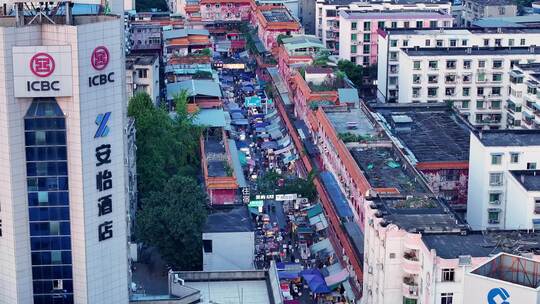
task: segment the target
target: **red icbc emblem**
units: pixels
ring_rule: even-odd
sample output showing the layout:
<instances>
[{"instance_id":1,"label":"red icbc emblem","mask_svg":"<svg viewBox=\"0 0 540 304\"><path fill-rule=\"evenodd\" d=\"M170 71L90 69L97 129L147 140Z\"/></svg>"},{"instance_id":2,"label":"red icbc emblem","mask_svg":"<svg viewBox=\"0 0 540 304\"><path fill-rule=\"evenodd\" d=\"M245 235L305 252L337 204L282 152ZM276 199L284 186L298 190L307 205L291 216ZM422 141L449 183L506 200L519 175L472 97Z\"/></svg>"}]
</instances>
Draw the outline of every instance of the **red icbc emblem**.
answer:
<instances>
[{"instance_id":1,"label":"red icbc emblem","mask_svg":"<svg viewBox=\"0 0 540 304\"><path fill-rule=\"evenodd\" d=\"M30 68L33 74L39 77L48 77L54 72L55 68L55 62L53 58L49 54L45 53L37 53L31 58L30 63Z\"/></svg>"},{"instance_id":2,"label":"red icbc emblem","mask_svg":"<svg viewBox=\"0 0 540 304\"><path fill-rule=\"evenodd\" d=\"M105 69L108 64L109 60L109 52L107 48L103 46L99 46L94 49L94 50L91 57L91 63L95 70L101 71L101 70Z\"/></svg>"}]
</instances>

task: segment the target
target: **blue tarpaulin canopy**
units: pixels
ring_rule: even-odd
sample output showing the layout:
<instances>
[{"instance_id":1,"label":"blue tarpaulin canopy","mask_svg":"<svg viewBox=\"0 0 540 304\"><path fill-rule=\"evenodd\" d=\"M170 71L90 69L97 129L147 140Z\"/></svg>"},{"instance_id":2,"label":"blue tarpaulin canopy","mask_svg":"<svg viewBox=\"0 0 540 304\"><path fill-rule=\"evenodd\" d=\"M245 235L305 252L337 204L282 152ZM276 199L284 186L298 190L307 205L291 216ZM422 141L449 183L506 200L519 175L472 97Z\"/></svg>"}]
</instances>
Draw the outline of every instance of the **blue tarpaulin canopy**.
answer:
<instances>
[{"instance_id":1,"label":"blue tarpaulin canopy","mask_svg":"<svg viewBox=\"0 0 540 304\"><path fill-rule=\"evenodd\" d=\"M274 141L266 141L268 142L264 142L261 144L261 148L264 149L277 149L278 147L276 142Z\"/></svg>"},{"instance_id":2,"label":"blue tarpaulin canopy","mask_svg":"<svg viewBox=\"0 0 540 304\"><path fill-rule=\"evenodd\" d=\"M302 277L307 283L310 289L313 293L323 294L324 293L330 293L331 291L327 285L323 276L319 270L317 269L308 269L301 272L299 273Z\"/></svg>"},{"instance_id":3,"label":"blue tarpaulin canopy","mask_svg":"<svg viewBox=\"0 0 540 304\"><path fill-rule=\"evenodd\" d=\"M279 279L286 279L293 280L299 278L299 274L298 272L290 271L279 271L278 274Z\"/></svg>"},{"instance_id":4,"label":"blue tarpaulin canopy","mask_svg":"<svg viewBox=\"0 0 540 304\"><path fill-rule=\"evenodd\" d=\"M230 112L231 116L231 117L233 120L236 119L243 119L245 118L243 114L240 112Z\"/></svg>"}]
</instances>

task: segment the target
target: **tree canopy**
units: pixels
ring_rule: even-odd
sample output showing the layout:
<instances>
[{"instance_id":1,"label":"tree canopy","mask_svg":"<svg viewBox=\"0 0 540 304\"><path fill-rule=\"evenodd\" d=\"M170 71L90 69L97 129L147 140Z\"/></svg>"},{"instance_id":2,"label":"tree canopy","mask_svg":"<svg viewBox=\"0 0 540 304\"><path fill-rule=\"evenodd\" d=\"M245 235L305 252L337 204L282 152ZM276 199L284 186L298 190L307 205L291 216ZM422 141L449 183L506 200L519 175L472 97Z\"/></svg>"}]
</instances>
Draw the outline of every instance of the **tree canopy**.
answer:
<instances>
[{"instance_id":1,"label":"tree canopy","mask_svg":"<svg viewBox=\"0 0 540 304\"><path fill-rule=\"evenodd\" d=\"M128 115L134 118L137 131L136 141L137 147L137 164L139 208L136 218L136 235L139 240L156 247L167 261L182 270L195 270L200 269L202 256L201 233L206 217L206 194L196 181L199 170L199 140L202 130L192 122L196 116L187 110L188 93L184 91L175 97L176 115L170 115L163 109L154 106L150 97L145 93L135 95L130 101L128 107Z\"/></svg>"},{"instance_id":2,"label":"tree canopy","mask_svg":"<svg viewBox=\"0 0 540 304\"><path fill-rule=\"evenodd\" d=\"M306 179L295 176L296 175L287 176L279 174L275 171L269 171L259 178L257 184L258 192L268 194L298 194L303 197L305 197L312 201L317 197L317 193L315 185L313 181L316 175L317 174L313 171L309 173ZM279 185L279 179L283 179L283 186Z\"/></svg>"},{"instance_id":3,"label":"tree canopy","mask_svg":"<svg viewBox=\"0 0 540 304\"><path fill-rule=\"evenodd\" d=\"M168 9L167 4L165 0L137 0L136 3L136 8L137 12L146 12L151 11L154 9L158 11L168 11Z\"/></svg>"}]
</instances>

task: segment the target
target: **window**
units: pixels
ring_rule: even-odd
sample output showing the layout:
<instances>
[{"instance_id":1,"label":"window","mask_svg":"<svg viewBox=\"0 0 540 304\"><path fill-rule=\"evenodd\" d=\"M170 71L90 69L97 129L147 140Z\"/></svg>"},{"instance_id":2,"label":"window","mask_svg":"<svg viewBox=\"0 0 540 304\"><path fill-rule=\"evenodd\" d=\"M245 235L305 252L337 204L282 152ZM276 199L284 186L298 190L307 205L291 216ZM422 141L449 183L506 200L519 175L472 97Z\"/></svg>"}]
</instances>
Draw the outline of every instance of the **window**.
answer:
<instances>
[{"instance_id":1,"label":"window","mask_svg":"<svg viewBox=\"0 0 540 304\"><path fill-rule=\"evenodd\" d=\"M436 46L438 47L442 47L443 45L443 40L436 40Z\"/></svg>"},{"instance_id":2,"label":"window","mask_svg":"<svg viewBox=\"0 0 540 304\"><path fill-rule=\"evenodd\" d=\"M220 8L220 4L216 4L215 6L216 8Z\"/></svg>"},{"instance_id":3,"label":"window","mask_svg":"<svg viewBox=\"0 0 540 304\"><path fill-rule=\"evenodd\" d=\"M364 44L363 47L363 53L365 54L369 54L370 52L370 45L368 44Z\"/></svg>"},{"instance_id":4,"label":"window","mask_svg":"<svg viewBox=\"0 0 540 304\"><path fill-rule=\"evenodd\" d=\"M379 21L378 24L378 28L380 29L384 29L385 27L385 22L383 21Z\"/></svg>"},{"instance_id":5,"label":"window","mask_svg":"<svg viewBox=\"0 0 540 304\"><path fill-rule=\"evenodd\" d=\"M500 15L505 15L505 8L506 7L502 6L498 8L499 14Z\"/></svg>"},{"instance_id":6,"label":"window","mask_svg":"<svg viewBox=\"0 0 540 304\"><path fill-rule=\"evenodd\" d=\"M420 84L421 82L421 75L415 74L413 76L413 83L416 84Z\"/></svg>"},{"instance_id":7,"label":"window","mask_svg":"<svg viewBox=\"0 0 540 304\"><path fill-rule=\"evenodd\" d=\"M351 39L352 41L356 41L357 39L357 34L351 34Z\"/></svg>"},{"instance_id":8,"label":"window","mask_svg":"<svg viewBox=\"0 0 540 304\"><path fill-rule=\"evenodd\" d=\"M415 87L413 87L413 89L412 93L413 97L418 97L420 96L420 92L421 88Z\"/></svg>"},{"instance_id":9,"label":"window","mask_svg":"<svg viewBox=\"0 0 540 304\"><path fill-rule=\"evenodd\" d=\"M482 82L486 81L486 74L484 73L478 73L477 78L478 82Z\"/></svg>"},{"instance_id":10,"label":"window","mask_svg":"<svg viewBox=\"0 0 540 304\"><path fill-rule=\"evenodd\" d=\"M536 170L536 162L528 162L527 165L527 170Z\"/></svg>"},{"instance_id":11,"label":"window","mask_svg":"<svg viewBox=\"0 0 540 304\"><path fill-rule=\"evenodd\" d=\"M366 42L370 42L371 34L367 33L363 35L363 41Z\"/></svg>"},{"instance_id":12,"label":"window","mask_svg":"<svg viewBox=\"0 0 540 304\"><path fill-rule=\"evenodd\" d=\"M415 61L414 60L413 65L414 70L420 70L421 68L421 61Z\"/></svg>"},{"instance_id":13,"label":"window","mask_svg":"<svg viewBox=\"0 0 540 304\"><path fill-rule=\"evenodd\" d=\"M471 69L471 61L469 60L465 60L464 59L463 64L464 69Z\"/></svg>"},{"instance_id":14,"label":"window","mask_svg":"<svg viewBox=\"0 0 540 304\"><path fill-rule=\"evenodd\" d=\"M410 22L409 21L405 21L404 24L404 28L409 28L410 26Z\"/></svg>"},{"instance_id":15,"label":"window","mask_svg":"<svg viewBox=\"0 0 540 304\"><path fill-rule=\"evenodd\" d=\"M491 102L491 109L501 109L501 103L503 103L499 100L494 100L492 101Z\"/></svg>"},{"instance_id":16,"label":"window","mask_svg":"<svg viewBox=\"0 0 540 304\"><path fill-rule=\"evenodd\" d=\"M495 46L497 47L501 47L502 46L501 39L495 39Z\"/></svg>"},{"instance_id":17,"label":"window","mask_svg":"<svg viewBox=\"0 0 540 304\"><path fill-rule=\"evenodd\" d=\"M470 88L468 87L464 87L462 90L462 95L466 97L469 96L470 96Z\"/></svg>"},{"instance_id":18,"label":"window","mask_svg":"<svg viewBox=\"0 0 540 304\"><path fill-rule=\"evenodd\" d=\"M437 95L437 88L435 87L431 87L429 88L428 89L428 97L436 97Z\"/></svg>"},{"instance_id":19,"label":"window","mask_svg":"<svg viewBox=\"0 0 540 304\"><path fill-rule=\"evenodd\" d=\"M484 39L483 42L484 47L485 46L489 46L489 39Z\"/></svg>"},{"instance_id":20,"label":"window","mask_svg":"<svg viewBox=\"0 0 540 304\"><path fill-rule=\"evenodd\" d=\"M56 221L53 221L49 222L49 235L60 235L60 222Z\"/></svg>"},{"instance_id":21,"label":"window","mask_svg":"<svg viewBox=\"0 0 540 304\"><path fill-rule=\"evenodd\" d=\"M492 77L492 81L497 82L503 81L502 80L502 74L500 73L495 73L497 74L493 74Z\"/></svg>"},{"instance_id":22,"label":"window","mask_svg":"<svg viewBox=\"0 0 540 304\"><path fill-rule=\"evenodd\" d=\"M53 289L56 290L62 290L63 288L63 282L64 281L55 279L54 281L53 279Z\"/></svg>"},{"instance_id":23,"label":"window","mask_svg":"<svg viewBox=\"0 0 540 304\"><path fill-rule=\"evenodd\" d=\"M477 90L477 95L481 96L484 95L484 88L482 87L478 87Z\"/></svg>"},{"instance_id":24,"label":"window","mask_svg":"<svg viewBox=\"0 0 540 304\"><path fill-rule=\"evenodd\" d=\"M350 60L352 63L356 63L356 57L351 57Z\"/></svg>"},{"instance_id":25,"label":"window","mask_svg":"<svg viewBox=\"0 0 540 304\"><path fill-rule=\"evenodd\" d=\"M515 40L513 39L509 39L508 42L509 47L510 46L514 46Z\"/></svg>"},{"instance_id":26,"label":"window","mask_svg":"<svg viewBox=\"0 0 540 304\"><path fill-rule=\"evenodd\" d=\"M61 264L62 262L62 260L61 251L51 251L51 264Z\"/></svg>"},{"instance_id":27,"label":"window","mask_svg":"<svg viewBox=\"0 0 540 304\"><path fill-rule=\"evenodd\" d=\"M351 30L356 30L357 28L357 23L355 22L351 22Z\"/></svg>"},{"instance_id":28,"label":"window","mask_svg":"<svg viewBox=\"0 0 540 304\"><path fill-rule=\"evenodd\" d=\"M391 23L391 28L397 28L397 22L393 21Z\"/></svg>"},{"instance_id":29,"label":"window","mask_svg":"<svg viewBox=\"0 0 540 304\"><path fill-rule=\"evenodd\" d=\"M364 31L370 31L371 29L371 23L369 22L364 22Z\"/></svg>"},{"instance_id":30,"label":"window","mask_svg":"<svg viewBox=\"0 0 540 304\"><path fill-rule=\"evenodd\" d=\"M485 68L485 63L487 63L483 60L479 60L481 61L478 61L478 67L481 68Z\"/></svg>"},{"instance_id":31,"label":"window","mask_svg":"<svg viewBox=\"0 0 540 304\"><path fill-rule=\"evenodd\" d=\"M408 46L408 40L403 40L403 46L406 47Z\"/></svg>"},{"instance_id":32,"label":"window","mask_svg":"<svg viewBox=\"0 0 540 304\"><path fill-rule=\"evenodd\" d=\"M212 247L212 240L203 240L203 249L205 253L212 253L213 248Z\"/></svg>"},{"instance_id":33,"label":"window","mask_svg":"<svg viewBox=\"0 0 540 304\"><path fill-rule=\"evenodd\" d=\"M462 42L462 46L467 46L468 44L468 40L467 39L463 39Z\"/></svg>"},{"instance_id":34,"label":"window","mask_svg":"<svg viewBox=\"0 0 540 304\"><path fill-rule=\"evenodd\" d=\"M500 186L502 185L502 181L503 177L502 173L490 173L489 178L489 185L492 186Z\"/></svg>"},{"instance_id":35,"label":"window","mask_svg":"<svg viewBox=\"0 0 540 304\"><path fill-rule=\"evenodd\" d=\"M456 61L454 60L448 60L447 59L446 64L447 69L455 69L456 67Z\"/></svg>"},{"instance_id":36,"label":"window","mask_svg":"<svg viewBox=\"0 0 540 304\"><path fill-rule=\"evenodd\" d=\"M498 69L502 68L503 63L502 60L496 60L494 61L493 62L493 68Z\"/></svg>"},{"instance_id":37,"label":"window","mask_svg":"<svg viewBox=\"0 0 540 304\"><path fill-rule=\"evenodd\" d=\"M430 84L437 83L438 81L438 76L436 75L428 75L428 83L432 83Z\"/></svg>"},{"instance_id":38,"label":"window","mask_svg":"<svg viewBox=\"0 0 540 304\"><path fill-rule=\"evenodd\" d=\"M455 273L454 269L450 268L446 268L448 269L442 269L442 281L445 282L453 282L454 280Z\"/></svg>"},{"instance_id":39,"label":"window","mask_svg":"<svg viewBox=\"0 0 540 304\"><path fill-rule=\"evenodd\" d=\"M369 57L368 56L364 56L363 59L363 64L364 66L368 66L370 64L369 59Z\"/></svg>"},{"instance_id":40,"label":"window","mask_svg":"<svg viewBox=\"0 0 540 304\"><path fill-rule=\"evenodd\" d=\"M489 203L494 204L500 204L501 193L497 192L491 192L493 193L489 193Z\"/></svg>"},{"instance_id":41,"label":"window","mask_svg":"<svg viewBox=\"0 0 540 304\"><path fill-rule=\"evenodd\" d=\"M539 214L540 212L540 198L535 198L535 208L534 212L537 214ZM0 223L1 225L1 221Z\"/></svg>"},{"instance_id":42,"label":"window","mask_svg":"<svg viewBox=\"0 0 540 304\"><path fill-rule=\"evenodd\" d=\"M484 107L484 101L479 100L477 101L476 102L476 108L479 109L483 109Z\"/></svg>"},{"instance_id":43,"label":"window","mask_svg":"<svg viewBox=\"0 0 540 304\"><path fill-rule=\"evenodd\" d=\"M139 69L137 70L138 74L138 77L141 78L146 78L148 77L147 72L148 74L148 70L146 69Z\"/></svg>"},{"instance_id":44,"label":"window","mask_svg":"<svg viewBox=\"0 0 540 304\"><path fill-rule=\"evenodd\" d=\"M423 21L416 21L416 27L419 28L423 28Z\"/></svg>"},{"instance_id":45,"label":"window","mask_svg":"<svg viewBox=\"0 0 540 304\"><path fill-rule=\"evenodd\" d=\"M495 211L488 211L488 223L491 224L498 224L499 222L499 213L501 213L497 210Z\"/></svg>"},{"instance_id":46,"label":"window","mask_svg":"<svg viewBox=\"0 0 540 304\"><path fill-rule=\"evenodd\" d=\"M450 42L450 46L452 47L456 47L457 45L457 40L453 39L451 39Z\"/></svg>"},{"instance_id":47,"label":"window","mask_svg":"<svg viewBox=\"0 0 540 304\"><path fill-rule=\"evenodd\" d=\"M449 88L446 88L445 91L445 95L448 96L454 96L455 94L455 88L453 87Z\"/></svg>"},{"instance_id":48,"label":"window","mask_svg":"<svg viewBox=\"0 0 540 304\"><path fill-rule=\"evenodd\" d=\"M510 163L519 163L519 153L515 152L511 152L510 155Z\"/></svg>"},{"instance_id":49,"label":"window","mask_svg":"<svg viewBox=\"0 0 540 304\"><path fill-rule=\"evenodd\" d=\"M398 41L396 40L390 40L390 43L391 47L397 47Z\"/></svg>"},{"instance_id":50,"label":"window","mask_svg":"<svg viewBox=\"0 0 540 304\"><path fill-rule=\"evenodd\" d=\"M441 304L453 304L453 293L441 293Z\"/></svg>"},{"instance_id":51,"label":"window","mask_svg":"<svg viewBox=\"0 0 540 304\"><path fill-rule=\"evenodd\" d=\"M524 39L520 39L520 44L521 46L525 46L526 42L526 40Z\"/></svg>"},{"instance_id":52,"label":"window","mask_svg":"<svg viewBox=\"0 0 540 304\"><path fill-rule=\"evenodd\" d=\"M426 41L425 39L425 46L430 46L430 44L431 40L427 39Z\"/></svg>"},{"instance_id":53,"label":"window","mask_svg":"<svg viewBox=\"0 0 540 304\"><path fill-rule=\"evenodd\" d=\"M436 20L432 20L431 22L430 20L430 28L436 28L438 25Z\"/></svg>"},{"instance_id":54,"label":"window","mask_svg":"<svg viewBox=\"0 0 540 304\"><path fill-rule=\"evenodd\" d=\"M471 103L467 100L463 100L465 101L462 101L462 105L461 108L466 109L470 108L469 107L469 103Z\"/></svg>"},{"instance_id":55,"label":"window","mask_svg":"<svg viewBox=\"0 0 540 304\"><path fill-rule=\"evenodd\" d=\"M493 87L491 91L491 95L496 96L500 96L501 94L501 87Z\"/></svg>"},{"instance_id":56,"label":"window","mask_svg":"<svg viewBox=\"0 0 540 304\"><path fill-rule=\"evenodd\" d=\"M494 165L500 165L502 162L502 154L492 154L491 157L491 164Z\"/></svg>"},{"instance_id":57,"label":"window","mask_svg":"<svg viewBox=\"0 0 540 304\"><path fill-rule=\"evenodd\" d=\"M438 62L436 61L429 61L429 68L432 69L437 69L438 67Z\"/></svg>"},{"instance_id":58,"label":"window","mask_svg":"<svg viewBox=\"0 0 540 304\"><path fill-rule=\"evenodd\" d=\"M394 259L396 255L395 253L390 253L389 256L390 259Z\"/></svg>"},{"instance_id":59,"label":"window","mask_svg":"<svg viewBox=\"0 0 540 304\"><path fill-rule=\"evenodd\" d=\"M355 45L351 45L351 53L356 53L357 51L357 46Z\"/></svg>"}]
</instances>

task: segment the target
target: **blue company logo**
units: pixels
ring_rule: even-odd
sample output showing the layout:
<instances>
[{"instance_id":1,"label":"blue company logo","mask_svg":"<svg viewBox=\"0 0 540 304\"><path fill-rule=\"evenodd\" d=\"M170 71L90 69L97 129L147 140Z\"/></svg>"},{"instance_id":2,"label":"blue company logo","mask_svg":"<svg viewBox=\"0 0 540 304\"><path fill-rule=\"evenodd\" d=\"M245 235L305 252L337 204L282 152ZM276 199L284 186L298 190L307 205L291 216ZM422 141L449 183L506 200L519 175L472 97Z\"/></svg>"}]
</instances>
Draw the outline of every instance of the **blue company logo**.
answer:
<instances>
[{"instance_id":1,"label":"blue company logo","mask_svg":"<svg viewBox=\"0 0 540 304\"><path fill-rule=\"evenodd\" d=\"M95 134L94 138L105 137L107 136L110 130L110 129L107 125L108 122L111 115L111 112L108 112L100 114L96 117L95 123L98 127L98 128Z\"/></svg>"},{"instance_id":2,"label":"blue company logo","mask_svg":"<svg viewBox=\"0 0 540 304\"><path fill-rule=\"evenodd\" d=\"M507 290L503 288L493 288L488 292L487 297L488 304L510 304L510 301L506 301L508 300L510 296Z\"/></svg>"}]
</instances>

